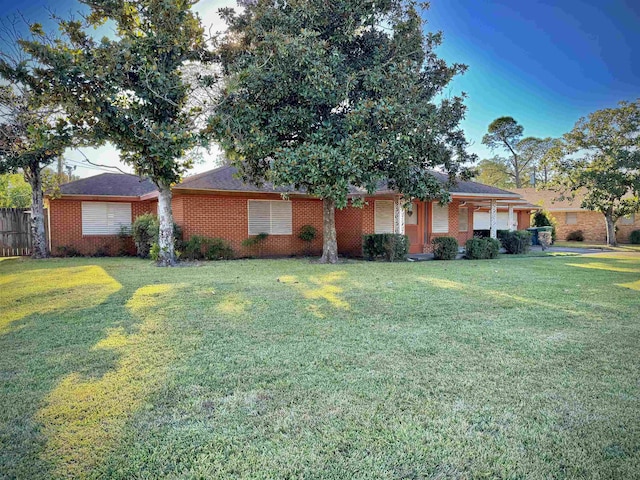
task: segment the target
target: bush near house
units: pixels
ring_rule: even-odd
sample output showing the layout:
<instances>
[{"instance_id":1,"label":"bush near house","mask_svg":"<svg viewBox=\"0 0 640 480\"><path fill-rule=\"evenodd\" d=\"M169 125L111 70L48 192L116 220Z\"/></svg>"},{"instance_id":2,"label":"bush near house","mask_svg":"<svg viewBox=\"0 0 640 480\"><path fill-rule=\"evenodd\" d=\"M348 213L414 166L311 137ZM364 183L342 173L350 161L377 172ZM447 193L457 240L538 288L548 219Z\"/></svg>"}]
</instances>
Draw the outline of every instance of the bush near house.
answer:
<instances>
[{"instance_id":1,"label":"bush near house","mask_svg":"<svg viewBox=\"0 0 640 480\"><path fill-rule=\"evenodd\" d=\"M434 259L437 260L453 260L457 257L458 251L458 243L456 239L452 237L437 237L432 240Z\"/></svg>"},{"instance_id":2,"label":"bush near house","mask_svg":"<svg viewBox=\"0 0 640 480\"><path fill-rule=\"evenodd\" d=\"M403 259L408 253L409 242L407 235L386 233L384 234L371 234L363 235L363 256L369 260L373 260L377 258L382 258L387 261L391 262Z\"/></svg>"},{"instance_id":3,"label":"bush near house","mask_svg":"<svg viewBox=\"0 0 640 480\"><path fill-rule=\"evenodd\" d=\"M500 243L498 240L486 237L475 237L466 241L465 248L466 252L465 257L472 260L487 259L493 259L497 258L500 248Z\"/></svg>"},{"instance_id":4,"label":"bush near house","mask_svg":"<svg viewBox=\"0 0 640 480\"><path fill-rule=\"evenodd\" d=\"M640 230L635 230L631 232L630 237L630 243L633 244L640 244Z\"/></svg>"},{"instance_id":5,"label":"bush near house","mask_svg":"<svg viewBox=\"0 0 640 480\"><path fill-rule=\"evenodd\" d=\"M182 257L191 260L226 260L234 258L235 254L229 243L222 239L218 238L210 238L197 235L193 235L188 241L184 243L184 247Z\"/></svg>"},{"instance_id":6,"label":"bush near house","mask_svg":"<svg viewBox=\"0 0 640 480\"><path fill-rule=\"evenodd\" d=\"M154 243L158 243L159 225L159 221L156 215L148 213L138 216L135 220L132 226L132 235L135 243L138 256L142 258L149 258L151 249ZM174 238L176 250L182 248L182 230L180 226L174 223Z\"/></svg>"},{"instance_id":7,"label":"bush near house","mask_svg":"<svg viewBox=\"0 0 640 480\"><path fill-rule=\"evenodd\" d=\"M503 246L508 254L523 254L529 251L531 244L531 233L525 230L521 230L517 231L509 231L503 234L501 241L502 246Z\"/></svg>"},{"instance_id":8,"label":"bush near house","mask_svg":"<svg viewBox=\"0 0 640 480\"><path fill-rule=\"evenodd\" d=\"M583 242L584 240L584 232L581 230L575 230L577 231L573 231L568 234L566 240L569 241L574 241Z\"/></svg>"}]
</instances>

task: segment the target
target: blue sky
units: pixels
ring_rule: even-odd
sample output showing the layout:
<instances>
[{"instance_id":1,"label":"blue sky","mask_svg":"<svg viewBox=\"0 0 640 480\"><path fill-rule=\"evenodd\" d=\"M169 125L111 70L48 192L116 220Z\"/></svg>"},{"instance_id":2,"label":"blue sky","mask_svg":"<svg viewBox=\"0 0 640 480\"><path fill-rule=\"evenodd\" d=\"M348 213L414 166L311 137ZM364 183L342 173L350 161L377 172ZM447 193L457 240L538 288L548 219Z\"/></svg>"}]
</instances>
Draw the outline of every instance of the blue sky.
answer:
<instances>
[{"instance_id":1,"label":"blue sky","mask_svg":"<svg viewBox=\"0 0 640 480\"><path fill-rule=\"evenodd\" d=\"M472 145L470 150L482 158L492 155L480 142L490 122L500 116L512 116L524 126L526 136L559 136L571 129L578 118L601 108L614 107L619 100L635 100L640 94L640 0L559 0L555 1L521 0L432 0L430 9L425 14L428 31L443 30L444 42L437 52L449 62L460 62L469 65L467 73L453 81L447 93L452 95L467 92L468 113L463 126ZM44 21L48 15L44 7L48 5L61 15L76 9L74 0L23 0L19 2L0 1L0 15L5 16L19 9L30 19ZM235 4L227 0L202 0L196 7L205 23L222 28L216 12L220 6ZM110 165L117 164L117 152L109 147L85 152L97 162ZM194 170L201 171L211 168L215 151ZM84 176L95 174L100 170L79 167L77 172ZM69 157L74 163L81 161L82 155L70 153Z\"/></svg>"}]
</instances>

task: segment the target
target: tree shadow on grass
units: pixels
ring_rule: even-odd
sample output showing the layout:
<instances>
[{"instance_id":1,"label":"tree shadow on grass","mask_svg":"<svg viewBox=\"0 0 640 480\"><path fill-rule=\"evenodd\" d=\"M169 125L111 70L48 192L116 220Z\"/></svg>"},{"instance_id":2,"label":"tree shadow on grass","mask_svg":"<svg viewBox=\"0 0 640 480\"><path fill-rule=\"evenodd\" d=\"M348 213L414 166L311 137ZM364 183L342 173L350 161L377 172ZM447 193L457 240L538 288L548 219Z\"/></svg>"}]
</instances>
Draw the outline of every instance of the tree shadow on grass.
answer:
<instances>
[{"instance_id":1,"label":"tree shadow on grass","mask_svg":"<svg viewBox=\"0 0 640 480\"><path fill-rule=\"evenodd\" d=\"M3 293L0 321L5 328L0 337L0 405L0 472L10 478L44 478L86 475L104 456L116 441L128 417L141 406L160 377L158 371L172 358L163 340L165 333L159 307L173 287L165 285L122 285L99 266L85 264L68 268L52 267L45 262L46 268L18 268L0 277Z\"/></svg>"}]
</instances>

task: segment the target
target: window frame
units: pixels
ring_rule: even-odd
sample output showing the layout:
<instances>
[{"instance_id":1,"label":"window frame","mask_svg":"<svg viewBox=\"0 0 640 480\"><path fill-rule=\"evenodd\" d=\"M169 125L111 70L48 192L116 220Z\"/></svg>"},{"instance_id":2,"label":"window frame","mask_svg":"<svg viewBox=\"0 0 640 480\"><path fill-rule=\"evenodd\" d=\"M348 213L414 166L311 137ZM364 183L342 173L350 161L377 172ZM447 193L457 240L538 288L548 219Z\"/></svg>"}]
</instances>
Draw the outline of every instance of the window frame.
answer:
<instances>
[{"instance_id":1,"label":"window frame","mask_svg":"<svg viewBox=\"0 0 640 480\"><path fill-rule=\"evenodd\" d=\"M444 204L444 205L439 202L432 202L431 223L431 233L436 234L448 234L450 229L449 215L450 211L449 212L450 204ZM446 210L446 231L442 230L436 230L434 222L436 218L436 213L435 215L436 208L443 210L447 209Z\"/></svg>"},{"instance_id":2,"label":"window frame","mask_svg":"<svg viewBox=\"0 0 640 480\"><path fill-rule=\"evenodd\" d=\"M90 236L115 236L119 235L123 227L127 227L127 231L131 232L133 223L132 218L132 202L126 202L92 201L81 201L81 229L83 237ZM97 225L86 225L85 222L86 217L85 206L96 206L101 205L105 206L103 224ZM128 221L124 222L115 223L115 218L110 226L109 217L110 215L109 208L114 206L123 207L129 211L121 212L123 217L126 215ZM101 230L96 233L95 230Z\"/></svg>"},{"instance_id":3,"label":"window frame","mask_svg":"<svg viewBox=\"0 0 640 480\"><path fill-rule=\"evenodd\" d=\"M394 233L395 221L395 206L393 200L384 199L374 200L374 233L377 234ZM379 230L378 225L378 208L379 203L382 204L390 204L391 220L391 226L390 231L383 231Z\"/></svg>"},{"instance_id":4,"label":"window frame","mask_svg":"<svg viewBox=\"0 0 640 480\"><path fill-rule=\"evenodd\" d=\"M263 233L270 235L280 235L284 236L293 234L293 208L291 200L256 199L247 199L247 231L249 236L254 236ZM267 232L261 231L256 233L252 233L251 228L251 202L269 202L269 231ZM289 206L288 233L273 233L273 214L272 203L276 203L274 202L288 204Z\"/></svg>"},{"instance_id":5,"label":"window frame","mask_svg":"<svg viewBox=\"0 0 640 480\"><path fill-rule=\"evenodd\" d=\"M464 233L468 232L469 230L469 209L468 205L463 207L458 207L458 220L459 232ZM460 220L461 218L465 218L465 223L466 227L464 230L461 228L461 224ZM461 210L465 210L465 215L461 215Z\"/></svg>"},{"instance_id":6,"label":"window frame","mask_svg":"<svg viewBox=\"0 0 640 480\"><path fill-rule=\"evenodd\" d=\"M568 225L577 225L578 223L578 213L576 212L565 212L565 224ZM569 222L569 216L572 215L575 221Z\"/></svg>"}]
</instances>

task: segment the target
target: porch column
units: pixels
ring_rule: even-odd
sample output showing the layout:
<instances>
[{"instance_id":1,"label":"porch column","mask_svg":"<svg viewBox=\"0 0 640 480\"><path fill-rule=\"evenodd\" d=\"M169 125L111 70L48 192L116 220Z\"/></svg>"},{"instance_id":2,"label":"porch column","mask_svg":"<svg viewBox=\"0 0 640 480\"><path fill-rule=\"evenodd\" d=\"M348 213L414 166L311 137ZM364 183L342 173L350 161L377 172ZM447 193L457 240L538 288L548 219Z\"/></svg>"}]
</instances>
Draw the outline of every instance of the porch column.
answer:
<instances>
[{"instance_id":1,"label":"porch column","mask_svg":"<svg viewBox=\"0 0 640 480\"><path fill-rule=\"evenodd\" d=\"M514 213L513 206L509 204L508 209L508 214L509 230L512 231L517 230L517 228L514 224Z\"/></svg>"},{"instance_id":2,"label":"porch column","mask_svg":"<svg viewBox=\"0 0 640 480\"><path fill-rule=\"evenodd\" d=\"M394 233L405 235L405 212L403 206L404 203L402 198L396 198L394 202Z\"/></svg>"},{"instance_id":3,"label":"porch column","mask_svg":"<svg viewBox=\"0 0 640 480\"><path fill-rule=\"evenodd\" d=\"M496 239L497 237L497 199L491 199L490 204L490 237Z\"/></svg>"}]
</instances>

